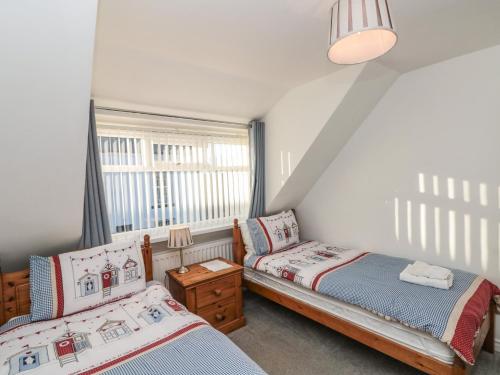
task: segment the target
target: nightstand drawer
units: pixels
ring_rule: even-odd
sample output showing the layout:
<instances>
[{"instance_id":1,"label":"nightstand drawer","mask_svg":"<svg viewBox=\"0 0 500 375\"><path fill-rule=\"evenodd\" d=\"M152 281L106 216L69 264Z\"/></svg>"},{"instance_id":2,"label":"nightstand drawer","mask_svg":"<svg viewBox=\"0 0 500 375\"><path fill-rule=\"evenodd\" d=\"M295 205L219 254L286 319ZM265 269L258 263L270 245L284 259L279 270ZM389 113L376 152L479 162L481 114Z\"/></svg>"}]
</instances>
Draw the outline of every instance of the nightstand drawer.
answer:
<instances>
[{"instance_id":1,"label":"nightstand drawer","mask_svg":"<svg viewBox=\"0 0 500 375\"><path fill-rule=\"evenodd\" d=\"M210 323L212 326L217 327L232 321L236 319L236 308L235 299L236 298L232 297L219 302L203 308L203 309L198 310L198 315L199 315Z\"/></svg>"},{"instance_id":2,"label":"nightstand drawer","mask_svg":"<svg viewBox=\"0 0 500 375\"><path fill-rule=\"evenodd\" d=\"M211 271L200 264L201 263L189 265L190 272L180 274L174 269L167 271L169 282L169 288L174 298L185 305L189 311L202 317L220 331L226 334L245 325L245 318L243 314L242 288L243 270L242 266L223 258L217 259L228 264L232 267L216 271Z\"/></svg>"},{"instance_id":3,"label":"nightstand drawer","mask_svg":"<svg viewBox=\"0 0 500 375\"><path fill-rule=\"evenodd\" d=\"M200 286L196 288L196 295L197 307L198 309L203 307L214 303L235 295L236 289L235 276L230 276Z\"/></svg>"}]
</instances>

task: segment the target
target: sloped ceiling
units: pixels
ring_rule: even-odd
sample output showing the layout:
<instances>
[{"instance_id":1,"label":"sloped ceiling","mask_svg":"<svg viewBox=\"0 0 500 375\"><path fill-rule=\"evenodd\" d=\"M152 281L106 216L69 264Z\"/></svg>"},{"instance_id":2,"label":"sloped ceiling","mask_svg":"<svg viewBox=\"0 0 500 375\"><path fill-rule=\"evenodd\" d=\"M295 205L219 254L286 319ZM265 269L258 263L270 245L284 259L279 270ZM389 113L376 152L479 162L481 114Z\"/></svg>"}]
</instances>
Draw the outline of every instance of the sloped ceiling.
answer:
<instances>
[{"instance_id":1,"label":"sloped ceiling","mask_svg":"<svg viewBox=\"0 0 500 375\"><path fill-rule=\"evenodd\" d=\"M375 62L355 65L291 90L273 108L265 118L266 126L266 212L272 212L291 207L296 207L328 166L335 158L367 116L399 76L398 72Z\"/></svg>"},{"instance_id":2,"label":"sloped ceiling","mask_svg":"<svg viewBox=\"0 0 500 375\"><path fill-rule=\"evenodd\" d=\"M0 265L7 272L20 270L26 267L30 254L51 255L76 248L82 233L90 91L97 7L97 0L70 2L62 0L48 2L26 1L11 1L2 3L0 15L0 43L2 47L0 104L2 136L0 140L2 181L0 188Z\"/></svg>"},{"instance_id":3,"label":"sloped ceiling","mask_svg":"<svg viewBox=\"0 0 500 375\"><path fill-rule=\"evenodd\" d=\"M195 0L106 0L100 2L98 20L93 82L93 96L146 105L249 118L262 117L280 97L292 88L342 69L326 60L329 24L329 10L334 0L219 0L215 1ZM500 43L500 29L497 25L500 14L500 0L389 0L399 35L399 43L389 54L377 61L389 68L403 72Z\"/></svg>"}]
</instances>

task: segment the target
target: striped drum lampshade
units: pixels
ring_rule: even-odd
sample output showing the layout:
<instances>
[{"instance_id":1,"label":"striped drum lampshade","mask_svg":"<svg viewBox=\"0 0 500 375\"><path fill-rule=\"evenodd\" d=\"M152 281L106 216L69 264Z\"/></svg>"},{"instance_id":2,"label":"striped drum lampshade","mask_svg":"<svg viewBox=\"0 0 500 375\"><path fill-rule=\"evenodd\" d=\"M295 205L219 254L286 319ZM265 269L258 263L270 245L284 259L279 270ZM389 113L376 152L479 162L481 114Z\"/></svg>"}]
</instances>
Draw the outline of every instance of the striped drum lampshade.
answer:
<instances>
[{"instance_id":1,"label":"striped drum lampshade","mask_svg":"<svg viewBox=\"0 0 500 375\"><path fill-rule=\"evenodd\" d=\"M333 62L339 64L355 64L365 62L376 58L388 52L397 43L397 34L396 34L388 5L387 0L338 0L333 5L331 13L330 46L328 52L328 58Z\"/></svg>"},{"instance_id":2,"label":"striped drum lampshade","mask_svg":"<svg viewBox=\"0 0 500 375\"><path fill-rule=\"evenodd\" d=\"M190 231L189 226L185 225L178 225L176 226L171 226L169 232L168 244L166 245L170 248L183 248L189 246L193 244L193 240Z\"/></svg>"}]
</instances>

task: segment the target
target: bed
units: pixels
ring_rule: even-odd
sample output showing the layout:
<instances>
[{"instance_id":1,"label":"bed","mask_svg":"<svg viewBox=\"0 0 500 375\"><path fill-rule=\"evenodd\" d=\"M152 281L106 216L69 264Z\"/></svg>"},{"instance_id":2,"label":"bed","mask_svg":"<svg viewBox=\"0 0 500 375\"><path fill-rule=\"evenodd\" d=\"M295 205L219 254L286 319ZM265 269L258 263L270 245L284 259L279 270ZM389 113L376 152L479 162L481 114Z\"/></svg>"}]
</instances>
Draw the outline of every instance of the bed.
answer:
<instances>
[{"instance_id":1,"label":"bed","mask_svg":"<svg viewBox=\"0 0 500 375\"><path fill-rule=\"evenodd\" d=\"M0 374L46 374L124 374L265 374L261 369L224 335L210 326L205 320L187 311L185 307L176 301L160 283L152 281L152 257L149 236L145 236L142 252L147 288L143 290L95 307L53 319L30 322L29 271L1 274L1 284L0 349Z\"/></svg>"},{"instance_id":2,"label":"bed","mask_svg":"<svg viewBox=\"0 0 500 375\"><path fill-rule=\"evenodd\" d=\"M272 263L266 258L273 258L274 262L279 261L281 252L270 256L247 256L240 227L235 219L233 230L233 250L235 262L245 265L245 285L249 290L307 317L366 345L429 374L464 374L469 372L471 366L444 343L427 333L396 321L383 314L375 314L366 306L360 307L320 293L312 288L305 288L295 281L293 268L285 268L276 267L281 273L263 272ZM486 313L474 339L472 355L475 359L481 348L492 353L494 349L494 324L495 304L486 305ZM360 253L351 255L352 262L362 264L361 260L369 253ZM317 279L321 281L329 272L317 272ZM297 247L317 246L312 240L307 243L302 243ZM312 278L303 284L316 285ZM295 262L301 262L300 258L295 257Z\"/></svg>"}]
</instances>

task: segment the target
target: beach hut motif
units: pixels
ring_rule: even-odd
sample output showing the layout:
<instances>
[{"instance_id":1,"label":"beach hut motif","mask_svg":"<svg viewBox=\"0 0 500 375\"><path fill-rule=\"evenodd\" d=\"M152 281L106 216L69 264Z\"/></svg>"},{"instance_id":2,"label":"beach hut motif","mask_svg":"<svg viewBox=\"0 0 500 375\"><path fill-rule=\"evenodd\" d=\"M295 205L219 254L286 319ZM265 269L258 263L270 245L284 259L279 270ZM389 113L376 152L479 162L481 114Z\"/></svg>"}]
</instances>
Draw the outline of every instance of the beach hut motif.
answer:
<instances>
[{"instance_id":1,"label":"beach hut motif","mask_svg":"<svg viewBox=\"0 0 500 375\"><path fill-rule=\"evenodd\" d=\"M339 259L340 257L336 254L333 252L325 250L317 250L319 251L315 251L315 254L322 257L326 258L330 258Z\"/></svg>"},{"instance_id":2,"label":"beach hut motif","mask_svg":"<svg viewBox=\"0 0 500 375\"><path fill-rule=\"evenodd\" d=\"M162 306L158 305L152 305L148 307L147 308L147 309L139 314L139 316L145 320L148 324L153 324L158 323L166 316L171 316L171 314L166 311Z\"/></svg>"},{"instance_id":3,"label":"beach hut motif","mask_svg":"<svg viewBox=\"0 0 500 375\"><path fill-rule=\"evenodd\" d=\"M25 350L15 354L8 359L9 365L9 375L17 374L26 371L37 368L38 367L49 361L47 346L45 344L44 346L30 347L26 346Z\"/></svg>"},{"instance_id":4,"label":"beach hut motif","mask_svg":"<svg viewBox=\"0 0 500 375\"><path fill-rule=\"evenodd\" d=\"M84 333L72 332L69 331L53 342L55 354L59 361L61 367L63 367L65 364L78 361L77 355L86 350L92 347L88 338L88 333Z\"/></svg>"},{"instance_id":5,"label":"beach hut motif","mask_svg":"<svg viewBox=\"0 0 500 375\"><path fill-rule=\"evenodd\" d=\"M183 306L175 300L173 299L166 299L165 302L166 303L168 307L177 312L185 312L185 310L184 306Z\"/></svg>"},{"instance_id":6,"label":"beach hut motif","mask_svg":"<svg viewBox=\"0 0 500 375\"><path fill-rule=\"evenodd\" d=\"M281 229L276 226L274 230L274 234L277 238L277 239L280 243L283 239L283 234Z\"/></svg>"},{"instance_id":7,"label":"beach hut motif","mask_svg":"<svg viewBox=\"0 0 500 375\"><path fill-rule=\"evenodd\" d=\"M121 339L122 338L128 336L132 334L132 330L128 327L124 320L107 320L104 324L97 329L97 331L101 336L106 343Z\"/></svg>"},{"instance_id":8,"label":"beach hut motif","mask_svg":"<svg viewBox=\"0 0 500 375\"><path fill-rule=\"evenodd\" d=\"M102 285L103 297L110 296L112 288L119 285L119 277L118 275L119 269L108 261L107 261L100 273L101 275Z\"/></svg>"},{"instance_id":9,"label":"beach hut motif","mask_svg":"<svg viewBox=\"0 0 500 375\"><path fill-rule=\"evenodd\" d=\"M292 235L297 236L298 234L298 226L296 222L293 222L291 226L292 234Z\"/></svg>"},{"instance_id":10,"label":"beach hut motif","mask_svg":"<svg viewBox=\"0 0 500 375\"><path fill-rule=\"evenodd\" d=\"M291 232L291 228L285 221L283 224L283 230L282 228L283 233L286 243L288 243L290 238L292 234Z\"/></svg>"},{"instance_id":11,"label":"beach hut motif","mask_svg":"<svg viewBox=\"0 0 500 375\"><path fill-rule=\"evenodd\" d=\"M303 277L296 275L298 274L300 270L298 268L290 266L285 266L281 271L281 277L288 280L293 281L300 282L301 278Z\"/></svg>"},{"instance_id":12,"label":"beach hut motif","mask_svg":"<svg viewBox=\"0 0 500 375\"><path fill-rule=\"evenodd\" d=\"M312 253L314 254L308 255L305 258L311 261L320 262L322 262L328 259L328 258L322 255L317 253L317 252Z\"/></svg>"},{"instance_id":13,"label":"beach hut motif","mask_svg":"<svg viewBox=\"0 0 500 375\"><path fill-rule=\"evenodd\" d=\"M138 279L139 277L138 263L129 257L128 258L127 260L122 267L124 271L124 279L125 283L132 282Z\"/></svg>"},{"instance_id":14,"label":"beach hut motif","mask_svg":"<svg viewBox=\"0 0 500 375\"><path fill-rule=\"evenodd\" d=\"M97 274L89 273L88 270L85 270L86 273L83 276L79 278L77 283L80 287L80 296L83 297L97 293L99 290L99 281L98 276Z\"/></svg>"}]
</instances>

